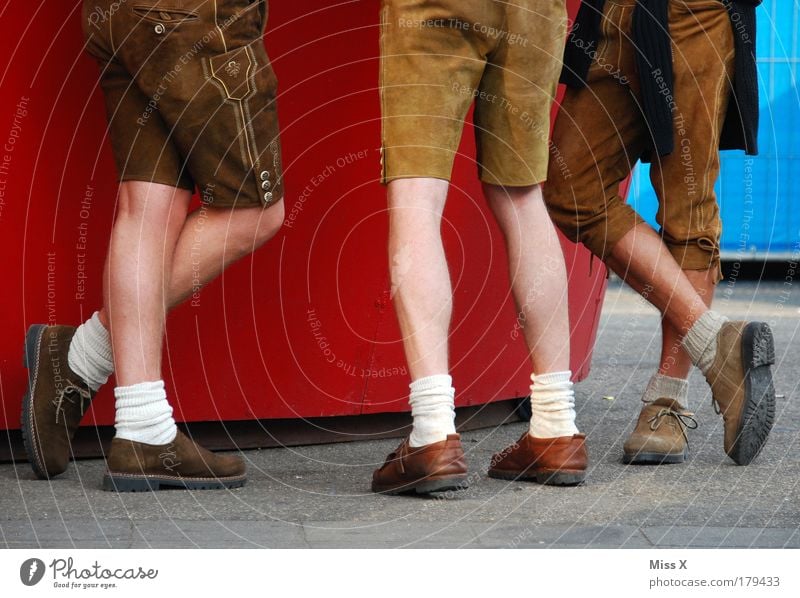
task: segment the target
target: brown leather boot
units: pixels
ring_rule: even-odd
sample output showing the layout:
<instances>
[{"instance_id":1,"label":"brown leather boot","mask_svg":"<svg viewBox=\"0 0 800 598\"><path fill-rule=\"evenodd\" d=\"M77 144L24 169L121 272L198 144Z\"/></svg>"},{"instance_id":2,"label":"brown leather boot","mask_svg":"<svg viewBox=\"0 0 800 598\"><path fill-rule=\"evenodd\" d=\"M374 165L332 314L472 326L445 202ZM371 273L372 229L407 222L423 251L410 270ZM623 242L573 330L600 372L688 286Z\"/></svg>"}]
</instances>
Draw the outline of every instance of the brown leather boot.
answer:
<instances>
[{"instance_id":1,"label":"brown leather boot","mask_svg":"<svg viewBox=\"0 0 800 598\"><path fill-rule=\"evenodd\" d=\"M459 434L450 434L445 440L420 447L410 447L406 438L395 451L389 454L384 465L373 472L372 487L373 492L392 494L411 492L423 494L468 488L467 477L467 470L464 453Z\"/></svg>"},{"instance_id":2,"label":"brown leather boot","mask_svg":"<svg viewBox=\"0 0 800 598\"><path fill-rule=\"evenodd\" d=\"M576 485L582 483L585 479L588 460L584 434L563 437L542 439L533 437L526 431L517 443L511 445L493 456L488 473L490 477L500 479L535 481L541 484L556 485Z\"/></svg>"},{"instance_id":3,"label":"brown leather boot","mask_svg":"<svg viewBox=\"0 0 800 598\"><path fill-rule=\"evenodd\" d=\"M623 462L627 464L656 464L681 463L688 457L688 440L685 428L695 429L698 425L691 413L685 410L678 401L668 398L660 398L644 405L641 410L635 430L624 444L623 451Z\"/></svg>"},{"instance_id":4,"label":"brown leather boot","mask_svg":"<svg viewBox=\"0 0 800 598\"><path fill-rule=\"evenodd\" d=\"M775 406L775 394L770 366L774 363L774 341L770 327L764 322L725 322L717 336L717 351L715 360L705 377L712 389L712 399L716 411L724 417L724 450L738 465L746 465L754 459L763 447L774 422Z\"/></svg>"},{"instance_id":5,"label":"brown leather boot","mask_svg":"<svg viewBox=\"0 0 800 598\"><path fill-rule=\"evenodd\" d=\"M71 442L82 418L94 395L83 380L69 368L68 351L76 328L71 326L48 326L39 324L31 326L26 334L24 360L29 379L28 390L23 399L21 418L21 429L24 445L29 462L37 477L47 479L66 471L71 453Z\"/></svg>"},{"instance_id":6,"label":"brown leather boot","mask_svg":"<svg viewBox=\"0 0 800 598\"><path fill-rule=\"evenodd\" d=\"M107 461L107 470L103 480L103 489L108 491L129 492L156 490L167 488L198 489L212 489L235 488L243 486L247 479L244 461L240 456L214 454L196 444L178 430L175 440L165 445L151 445L118 438L113 438Z\"/></svg>"}]
</instances>

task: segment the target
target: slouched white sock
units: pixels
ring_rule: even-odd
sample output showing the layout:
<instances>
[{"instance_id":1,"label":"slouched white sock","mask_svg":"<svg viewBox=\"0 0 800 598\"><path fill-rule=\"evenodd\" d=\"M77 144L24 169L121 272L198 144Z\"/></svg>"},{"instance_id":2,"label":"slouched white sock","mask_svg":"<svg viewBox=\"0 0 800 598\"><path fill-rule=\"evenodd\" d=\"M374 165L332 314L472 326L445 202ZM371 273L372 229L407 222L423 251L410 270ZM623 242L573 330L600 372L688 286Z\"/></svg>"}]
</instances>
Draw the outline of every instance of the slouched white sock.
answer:
<instances>
[{"instance_id":1,"label":"slouched white sock","mask_svg":"<svg viewBox=\"0 0 800 598\"><path fill-rule=\"evenodd\" d=\"M410 385L410 394L409 399L413 420L413 426L409 442L411 447L418 447L445 440L448 434L455 434L454 388L452 386L452 378L448 375L433 375L413 381Z\"/></svg>"},{"instance_id":2,"label":"slouched white sock","mask_svg":"<svg viewBox=\"0 0 800 598\"><path fill-rule=\"evenodd\" d=\"M683 379L670 377L656 372L651 378L643 394L642 401L646 403L650 403L660 398L669 398L677 401L686 408L688 400L688 381Z\"/></svg>"},{"instance_id":3,"label":"slouched white sock","mask_svg":"<svg viewBox=\"0 0 800 598\"><path fill-rule=\"evenodd\" d=\"M177 429L172 415L173 411L166 399L166 394L163 380L145 382L129 386L115 388L116 408L116 437L152 445L161 445L169 443L176 437Z\"/></svg>"},{"instance_id":4,"label":"slouched white sock","mask_svg":"<svg viewBox=\"0 0 800 598\"><path fill-rule=\"evenodd\" d=\"M574 396L573 385L571 381L571 371L564 371L537 375L532 373L531 398L531 405L532 413L529 432L534 438L552 438L570 436L579 433L575 423Z\"/></svg>"},{"instance_id":5,"label":"slouched white sock","mask_svg":"<svg viewBox=\"0 0 800 598\"><path fill-rule=\"evenodd\" d=\"M94 312L91 317L77 328L70 345L68 353L68 362L70 369L82 378L93 391L97 391L107 380L114 370L113 355L110 334L100 321L98 312Z\"/></svg>"},{"instance_id":6,"label":"slouched white sock","mask_svg":"<svg viewBox=\"0 0 800 598\"><path fill-rule=\"evenodd\" d=\"M717 336L722 326L728 322L728 318L712 310L708 310L700 316L685 336L682 343L692 361L705 375L715 360L717 349Z\"/></svg>"}]
</instances>

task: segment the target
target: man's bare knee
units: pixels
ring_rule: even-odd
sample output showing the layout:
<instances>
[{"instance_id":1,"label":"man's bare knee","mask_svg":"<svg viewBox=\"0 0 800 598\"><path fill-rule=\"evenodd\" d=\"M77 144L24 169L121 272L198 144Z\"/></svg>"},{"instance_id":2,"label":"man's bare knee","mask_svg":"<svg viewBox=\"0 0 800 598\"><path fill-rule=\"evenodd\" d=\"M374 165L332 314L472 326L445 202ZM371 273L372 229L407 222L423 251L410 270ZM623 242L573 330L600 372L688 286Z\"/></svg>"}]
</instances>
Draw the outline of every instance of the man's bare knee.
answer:
<instances>
[{"instance_id":1,"label":"man's bare knee","mask_svg":"<svg viewBox=\"0 0 800 598\"><path fill-rule=\"evenodd\" d=\"M282 225L285 217L285 206L282 200L266 209L262 209L260 214L258 215L254 237L255 243L257 247L262 245L276 235Z\"/></svg>"},{"instance_id":2,"label":"man's bare knee","mask_svg":"<svg viewBox=\"0 0 800 598\"><path fill-rule=\"evenodd\" d=\"M186 214L185 209L191 195L187 191L158 184L151 184L139 181L128 181L121 184L117 202L116 218L128 221L142 221L146 220L149 227L155 227L185 220Z\"/></svg>"},{"instance_id":3,"label":"man's bare knee","mask_svg":"<svg viewBox=\"0 0 800 598\"><path fill-rule=\"evenodd\" d=\"M516 236L521 226L526 228L532 224L538 224L541 219L544 208L541 185L534 185L523 187L505 187L483 183L483 190L488 204L503 234L507 238L511 235Z\"/></svg>"},{"instance_id":4,"label":"man's bare knee","mask_svg":"<svg viewBox=\"0 0 800 598\"><path fill-rule=\"evenodd\" d=\"M422 213L426 212L441 215L447 195L449 185L449 181L443 179L427 178L405 178L391 181L387 187L387 197L389 209L412 209Z\"/></svg>"},{"instance_id":5,"label":"man's bare knee","mask_svg":"<svg viewBox=\"0 0 800 598\"><path fill-rule=\"evenodd\" d=\"M240 257L248 254L257 249L273 237L279 231L284 219L284 205L281 201L265 209L260 207L234 209L230 216L231 220L227 245L229 249L236 253Z\"/></svg>"},{"instance_id":6,"label":"man's bare knee","mask_svg":"<svg viewBox=\"0 0 800 598\"><path fill-rule=\"evenodd\" d=\"M483 192L489 202L524 202L537 199L542 200L542 185L538 184L526 186L501 186L482 182Z\"/></svg>"}]
</instances>

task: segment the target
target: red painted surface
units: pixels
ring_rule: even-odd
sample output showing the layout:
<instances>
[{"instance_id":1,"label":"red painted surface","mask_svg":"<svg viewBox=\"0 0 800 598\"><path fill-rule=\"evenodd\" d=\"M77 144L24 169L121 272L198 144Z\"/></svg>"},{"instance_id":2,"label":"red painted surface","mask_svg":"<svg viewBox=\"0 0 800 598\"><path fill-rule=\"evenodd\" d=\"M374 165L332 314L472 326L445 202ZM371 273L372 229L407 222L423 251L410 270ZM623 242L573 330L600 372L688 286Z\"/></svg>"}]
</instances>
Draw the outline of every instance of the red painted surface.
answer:
<instances>
[{"instance_id":1,"label":"red painted surface","mask_svg":"<svg viewBox=\"0 0 800 598\"><path fill-rule=\"evenodd\" d=\"M178 419L187 421L341 415L406 409L407 377L397 325L388 293L385 194L378 182L379 102L377 92L377 1L341 4L300 1L272 3L267 45L281 84L279 97L287 193L286 211L295 217L269 245L230 269L199 296L170 314L164 371ZM101 272L115 205L115 172L105 132L105 115L94 62L83 53L78 2L9 2L0 13L0 52L6 59L0 73L0 141L6 147L2 152L0 225L3 253L3 285L0 315L0 428L16 428L27 375L20 361L26 326L38 322L78 323L88 317L101 303ZM460 406L526 394L530 370L522 337L515 330L515 312L509 293L505 253L498 231L485 206L474 174L472 134L466 127L443 228L456 296L451 353ZM578 377L585 377L605 285L604 270L596 259L591 274L589 254L567 243L573 337L573 366ZM93 420L106 425L114 420L110 383L93 403Z\"/></svg>"}]
</instances>

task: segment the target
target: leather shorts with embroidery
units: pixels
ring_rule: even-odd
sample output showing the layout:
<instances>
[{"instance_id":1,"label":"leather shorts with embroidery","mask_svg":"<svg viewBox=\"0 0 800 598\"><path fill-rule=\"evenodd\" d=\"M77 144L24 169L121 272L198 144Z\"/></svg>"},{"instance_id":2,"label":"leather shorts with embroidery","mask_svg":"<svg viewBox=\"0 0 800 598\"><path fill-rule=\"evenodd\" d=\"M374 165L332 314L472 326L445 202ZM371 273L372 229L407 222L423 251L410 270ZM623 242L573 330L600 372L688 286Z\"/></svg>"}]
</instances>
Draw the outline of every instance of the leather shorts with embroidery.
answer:
<instances>
[{"instance_id":1,"label":"leather shorts with embroidery","mask_svg":"<svg viewBox=\"0 0 800 598\"><path fill-rule=\"evenodd\" d=\"M280 140L276 106L277 81L262 41L268 14L267 0L84 0L82 21L87 51L99 64L109 126L109 135L121 181L147 181L193 190L196 186L204 204L211 206L228 207L270 206L283 198Z\"/></svg>"}]
</instances>

